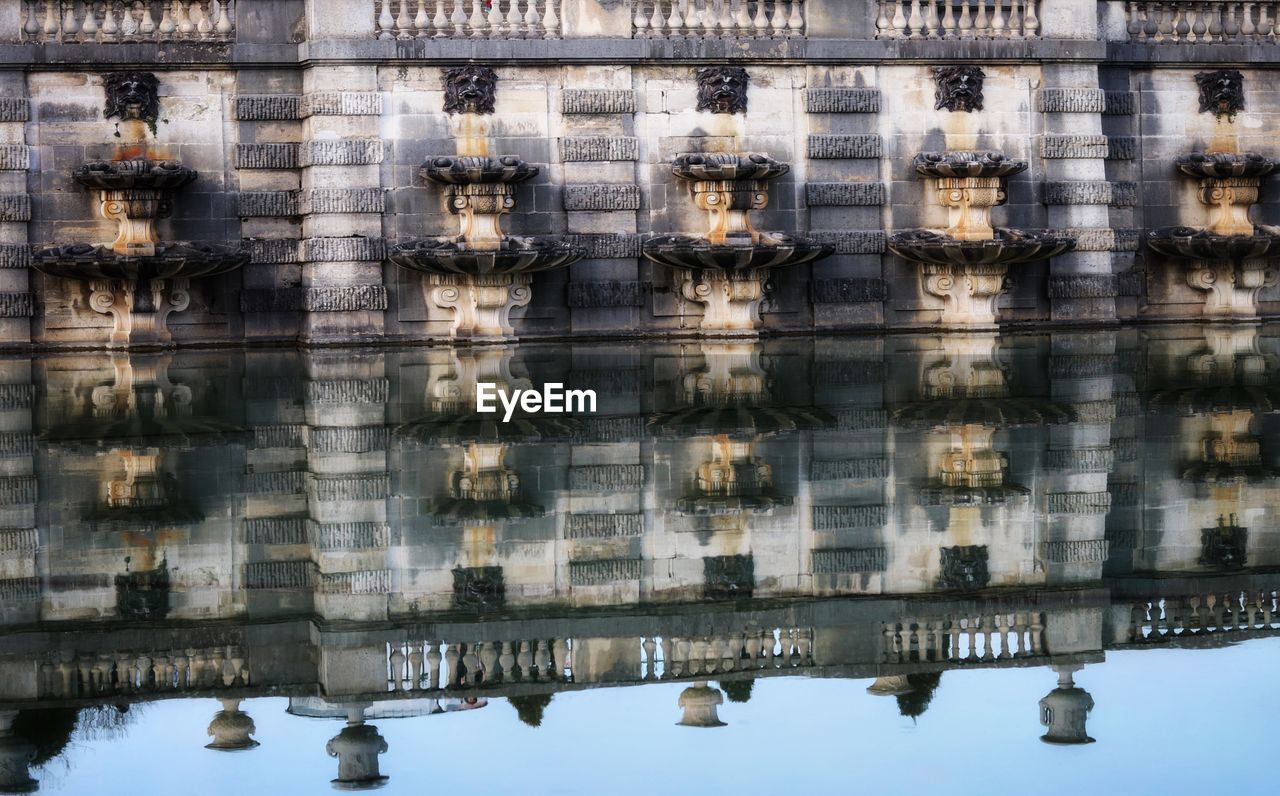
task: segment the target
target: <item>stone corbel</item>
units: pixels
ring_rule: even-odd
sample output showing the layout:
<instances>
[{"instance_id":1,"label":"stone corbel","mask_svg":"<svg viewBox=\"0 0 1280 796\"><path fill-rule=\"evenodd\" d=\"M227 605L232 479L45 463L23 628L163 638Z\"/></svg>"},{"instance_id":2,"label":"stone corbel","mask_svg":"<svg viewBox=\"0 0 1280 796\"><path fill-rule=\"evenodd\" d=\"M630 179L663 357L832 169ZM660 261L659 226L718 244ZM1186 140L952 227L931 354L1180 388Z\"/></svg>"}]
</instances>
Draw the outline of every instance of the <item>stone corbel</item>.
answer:
<instances>
[{"instance_id":1,"label":"stone corbel","mask_svg":"<svg viewBox=\"0 0 1280 796\"><path fill-rule=\"evenodd\" d=\"M943 300L942 323L968 327L994 327L996 323L996 304L1005 287L1005 281L1008 270L1008 265L943 265L924 263L922 267L923 288L925 292Z\"/></svg>"},{"instance_id":2,"label":"stone corbel","mask_svg":"<svg viewBox=\"0 0 1280 796\"><path fill-rule=\"evenodd\" d=\"M1004 203L1006 196L1001 177L945 177L938 179L937 191L940 204L948 208L950 222L945 234L958 240L991 240L995 236L990 220L990 208Z\"/></svg>"},{"instance_id":3,"label":"stone corbel","mask_svg":"<svg viewBox=\"0 0 1280 796\"><path fill-rule=\"evenodd\" d=\"M686 300L705 305L701 329L704 333L726 335L754 333L760 321L760 305L765 296L765 273L757 271L740 274L726 274L722 272L706 271L697 274L686 269L678 269L676 275L677 291Z\"/></svg>"},{"instance_id":4,"label":"stone corbel","mask_svg":"<svg viewBox=\"0 0 1280 796\"><path fill-rule=\"evenodd\" d=\"M514 186L508 183L483 184L451 185L445 197L445 206L447 211L459 217L461 237L475 250L492 251L500 248L504 235L501 225L502 217L515 207Z\"/></svg>"},{"instance_id":5,"label":"stone corbel","mask_svg":"<svg viewBox=\"0 0 1280 796\"><path fill-rule=\"evenodd\" d=\"M172 336L166 325L171 313L185 311L190 306L189 279L168 280L133 281L115 280L95 280L90 283L89 305L96 312L113 317L113 328L109 345L115 347L167 345L172 343Z\"/></svg>"},{"instance_id":6,"label":"stone corbel","mask_svg":"<svg viewBox=\"0 0 1280 796\"><path fill-rule=\"evenodd\" d=\"M515 335L510 320L510 314L515 308L527 306L531 299L531 274L517 274L478 276L426 274L424 278L424 294L428 305L451 311L454 315L450 334L456 338L478 339L508 337Z\"/></svg>"},{"instance_id":7,"label":"stone corbel","mask_svg":"<svg viewBox=\"0 0 1280 796\"><path fill-rule=\"evenodd\" d=\"M1210 231L1222 235L1254 235L1254 227L1249 218L1250 207L1258 201L1260 178L1240 177L1210 178L1201 180L1198 196L1201 202L1211 208Z\"/></svg>"},{"instance_id":8,"label":"stone corbel","mask_svg":"<svg viewBox=\"0 0 1280 796\"><path fill-rule=\"evenodd\" d=\"M724 244L732 237L750 237L753 243L760 241L760 232L753 226L749 215L750 211L767 208L769 199L766 181L695 181L691 187L695 206L709 213L707 240L715 244Z\"/></svg>"},{"instance_id":9,"label":"stone corbel","mask_svg":"<svg viewBox=\"0 0 1280 796\"><path fill-rule=\"evenodd\" d=\"M1229 261L1194 261L1187 274L1187 283L1192 288L1208 292L1204 314L1215 317L1257 317L1257 294L1262 288L1276 285L1277 273L1268 260L1257 258L1244 260L1239 266Z\"/></svg>"}]
</instances>

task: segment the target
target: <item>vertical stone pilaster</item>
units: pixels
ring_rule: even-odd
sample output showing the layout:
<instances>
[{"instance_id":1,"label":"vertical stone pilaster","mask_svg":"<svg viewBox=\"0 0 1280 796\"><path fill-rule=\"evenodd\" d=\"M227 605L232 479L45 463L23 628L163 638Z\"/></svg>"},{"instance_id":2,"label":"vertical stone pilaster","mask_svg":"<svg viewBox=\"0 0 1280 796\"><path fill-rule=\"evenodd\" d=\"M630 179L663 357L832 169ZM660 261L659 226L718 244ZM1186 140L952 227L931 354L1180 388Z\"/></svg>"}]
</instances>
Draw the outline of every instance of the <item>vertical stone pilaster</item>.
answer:
<instances>
[{"instance_id":1,"label":"vertical stone pilaster","mask_svg":"<svg viewBox=\"0 0 1280 796\"><path fill-rule=\"evenodd\" d=\"M39 557L40 533L36 525L37 487L34 466L32 407L34 392L30 363L14 359L0 367L0 439L0 579L3 583L5 597L0 606L0 621L7 625L20 625L38 621L42 612L41 583L47 573L41 572ZM17 696L6 689L6 698Z\"/></svg>"},{"instance_id":2,"label":"vertical stone pilaster","mask_svg":"<svg viewBox=\"0 0 1280 796\"><path fill-rule=\"evenodd\" d=\"M25 129L29 114L25 77L22 72L10 71L0 76L0 88L8 98L0 109L0 147L0 194L4 200L0 223L0 343L25 343L31 340L31 318L34 312L34 298L30 290L30 279L27 223L31 216L31 203L27 184L30 165L30 149L26 143Z\"/></svg>"}]
</instances>

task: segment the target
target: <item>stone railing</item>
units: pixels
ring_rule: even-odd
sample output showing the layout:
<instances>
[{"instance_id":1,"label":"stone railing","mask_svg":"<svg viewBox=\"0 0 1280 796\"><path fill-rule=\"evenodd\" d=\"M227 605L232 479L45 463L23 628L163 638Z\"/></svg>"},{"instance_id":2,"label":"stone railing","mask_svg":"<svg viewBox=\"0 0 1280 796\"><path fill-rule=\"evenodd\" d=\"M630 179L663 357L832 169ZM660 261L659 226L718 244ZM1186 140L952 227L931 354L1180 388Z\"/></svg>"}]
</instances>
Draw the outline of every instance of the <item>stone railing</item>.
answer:
<instances>
[{"instance_id":1,"label":"stone railing","mask_svg":"<svg viewBox=\"0 0 1280 796\"><path fill-rule=\"evenodd\" d=\"M1215 594L1156 598L1132 603L1128 638L1130 642L1145 642L1152 643L1171 640L1175 638L1223 633L1250 633L1280 629L1280 615L1276 592Z\"/></svg>"},{"instance_id":2,"label":"stone railing","mask_svg":"<svg viewBox=\"0 0 1280 796\"><path fill-rule=\"evenodd\" d=\"M798 36L804 35L806 23L804 0L634 0L633 35L637 37L752 37L756 38Z\"/></svg>"},{"instance_id":3,"label":"stone railing","mask_svg":"<svg viewBox=\"0 0 1280 796\"><path fill-rule=\"evenodd\" d=\"M1038 0L880 0L876 22L877 38L939 39L1036 38L1040 36L1040 23L1038 13Z\"/></svg>"},{"instance_id":4,"label":"stone railing","mask_svg":"<svg viewBox=\"0 0 1280 796\"><path fill-rule=\"evenodd\" d=\"M23 35L27 41L68 43L85 42L192 41L234 40L236 27L234 0L97 0L24 0Z\"/></svg>"},{"instance_id":5,"label":"stone railing","mask_svg":"<svg viewBox=\"0 0 1280 796\"><path fill-rule=\"evenodd\" d=\"M375 34L381 39L442 38L517 39L558 38L563 32L559 6L561 0L374 0Z\"/></svg>"},{"instance_id":6,"label":"stone railing","mask_svg":"<svg viewBox=\"0 0 1280 796\"><path fill-rule=\"evenodd\" d=\"M41 665L39 687L41 697L68 698L191 690L212 690L249 686L250 674L246 657L238 646L212 648L158 651L143 654L124 652L114 654L80 655Z\"/></svg>"},{"instance_id":7,"label":"stone railing","mask_svg":"<svg viewBox=\"0 0 1280 796\"><path fill-rule=\"evenodd\" d=\"M1129 41L1173 42L1186 43L1227 42L1239 43L1256 42L1276 42L1280 31L1276 17L1280 10L1280 2L1192 2L1182 0L1178 2L1126 2L1125 21Z\"/></svg>"},{"instance_id":8,"label":"stone railing","mask_svg":"<svg viewBox=\"0 0 1280 796\"><path fill-rule=\"evenodd\" d=\"M1032 611L955 617L926 618L883 625L885 663L898 663L920 661L945 661L955 663L982 663L1029 657L1043 654L1044 617L1042 613Z\"/></svg>"}]
</instances>

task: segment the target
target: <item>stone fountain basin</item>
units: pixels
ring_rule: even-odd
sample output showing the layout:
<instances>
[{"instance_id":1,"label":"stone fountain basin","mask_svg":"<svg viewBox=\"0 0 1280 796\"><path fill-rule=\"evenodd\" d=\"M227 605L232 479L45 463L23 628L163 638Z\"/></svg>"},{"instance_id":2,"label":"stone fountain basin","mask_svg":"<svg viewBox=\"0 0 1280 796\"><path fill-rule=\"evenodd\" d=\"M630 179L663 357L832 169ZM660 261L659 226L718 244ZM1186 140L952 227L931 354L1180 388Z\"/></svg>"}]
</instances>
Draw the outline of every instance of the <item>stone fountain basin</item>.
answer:
<instances>
[{"instance_id":1,"label":"stone fountain basin","mask_svg":"<svg viewBox=\"0 0 1280 796\"><path fill-rule=\"evenodd\" d=\"M35 269L51 276L82 281L99 280L121 280L188 279L213 276L237 270L250 262L250 255L237 249L202 243L157 243L155 255L122 255L105 246L78 244L41 250L34 254L32 264Z\"/></svg>"},{"instance_id":2,"label":"stone fountain basin","mask_svg":"<svg viewBox=\"0 0 1280 796\"><path fill-rule=\"evenodd\" d=\"M173 190L186 185L197 179L198 173L176 161L161 161L142 158L130 160L112 161L107 160L87 161L73 172L73 179L79 184L92 189L107 190L127 190L131 189L154 190Z\"/></svg>"},{"instance_id":3,"label":"stone fountain basin","mask_svg":"<svg viewBox=\"0 0 1280 796\"><path fill-rule=\"evenodd\" d=\"M961 151L918 153L914 160L915 170L922 176L938 178L1006 177L1024 171L1028 165L1025 161L1018 161L1010 159L1000 152L994 151Z\"/></svg>"},{"instance_id":4,"label":"stone fountain basin","mask_svg":"<svg viewBox=\"0 0 1280 796\"><path fill-rule=\"evenodd\" d=\"M940 265L960 265L964 266L1003 265L1043 260L1074 249L1075 239L1052 236L1047 234L1000 228L995 230L995 238L991 240L969 241L955 239L938 232L922 230L894 234L889 238L888 247L890 251L913 262Z\"/></svg>"},{"instance_id":5,"label":"stone fountain basin","mask_svg":"<svg viewBox=\"0 0 1280 796\"><path fill-rule=\"evenodd\" d=\"M509 237L504 239L498 250L477 250L458 240L450 238L412 240L395 246L388 257L391 261L406 269L435 274L454 274L471 276L504 275L551 270L569 265L583 258L586 253L584 248L559 239L535 237Z\"/></svg>"},{"instance_id":6,"label":"stone fountain basin","mask_svg":"<svg viewBox=\"0 0 1280 796\"><path fill-rule=\"evenodd\" d=\"M450 185L494 184L501 183L513 184L526 181L539 175L539 168L515 156L488 157L472 156L438 156L427 159L420 169L420 174L426 179L436 183Z\"/></svg>"},{"instance_id":7,"label":"stone fountain basin","mask_svg":"<svg viewBox=\"0 0 1280 796\"><path fill-rule=\"evenodd\" d=\"M1182 173L1196 178L1258 178L1268 175L1276 169L1277 163L1256 153L1192 153L1175 159L1176 168Z\"/></svg>"},{"instance_id":8,"label":"stone fountain basin","mask_svg":"<svg viewBox=\"0 0 1280 796\"><path fill-rule=\"evenodd\" d=\"M1147 245L1151 250L1170 258L1201 261L1222 261L1239 262L1251 259L1265 259L1280 256L1280 232L1273 232L1269 229L1257 229L1254 235L1237 235L1227 236L1189 227L1160 227L1147 234Z\"/></svg>"},{"instance_id":9,"label":"stone fountain basin","mask_svg":"<svg viewBox=\"0 0 1280 796\"><path fill-rule=\"evenodd\" d=\"M678 235L664 235L648 240L643 247L643 254L650 260L669 267L687 269L695 272L716 271L728 274L747 274L753 271L793 266L816 261L833 253L834 248L801 237L778 233L762 233L760 243L752 243L748 240L719 244L713 243L701 237Z\"/></svg>"},{"instance_id":10,"label":"stone fountain basin","mask_svg":"<svg viewBox=\"0 0 1280 796\"><path fill-rule=\"evenodd\" d=\"M675 156L672 165L672 173L680 179L696 181L766 181L789 173L790 166L761 153L685 153Z\"/></svg>"}]
</instances>

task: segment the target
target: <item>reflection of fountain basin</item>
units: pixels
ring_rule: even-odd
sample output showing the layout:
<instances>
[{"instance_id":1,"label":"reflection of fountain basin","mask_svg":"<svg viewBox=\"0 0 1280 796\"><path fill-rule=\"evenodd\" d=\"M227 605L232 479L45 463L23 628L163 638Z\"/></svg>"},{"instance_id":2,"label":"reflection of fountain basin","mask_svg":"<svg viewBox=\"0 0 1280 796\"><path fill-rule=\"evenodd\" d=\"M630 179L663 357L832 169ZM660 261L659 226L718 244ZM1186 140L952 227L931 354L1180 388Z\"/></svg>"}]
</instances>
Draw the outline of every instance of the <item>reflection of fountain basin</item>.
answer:
<instances>
[{"instance_id":1,"label":"reflection of fountain basin","mask_svg":"<svg viewBox=\"0 0 1280 796\"><path fill-rule=\"evenodd\" d=\"M1182 226L1156 228L1147 235L1147 244L1150 249L1165 256L1183 260L1238 262L1253 259L1265 259L1280 256L1280 229L1269 227L1256 228L1254 235L1222 235L1205 230Z\"/></svg>"},{"instance_id":2,"label":"reflection of fountain basin","mask_svg":"<svg viewBox=\"0 0 1280 796\"><path fill-rule=\"evenodd\" d=\"M1196 462L1183 471L1182 477L1184 481L1214 485L1229 485L1241 483L1258 483L1267 482L1280 477L1280 468L1259 463L1247 464L1235 464L1224 462Z\"/></svg>"},{"instance_id":3,"label":"reflection of fountain basin","mask_svg":"<svg viewBox=\"0 0 1280 796\"><path fill-rule=\"evenodd\" d=\"M653 238L644 244L643 251L648 259L670 267L688 269L695 272L722 271L728 274L747 274L753 271L791 266L812 262L830 255L835 251L832 247L819 244L808 239L783 233L760 233L760 243L752 243L749 238L724 244L714 244L702 237L683 235L665 235Z\"/></svg>"},{"instance_id":4,"label":"reflection of fountain basin","mask_svg":"<svg viewBox=\"0 0 1280 796\"><path fill-rule=\"evenodd\" d=\"M930 230L918 230L893 234L889 239L888 247L892 252L913 262L951 266L1005 265L1046 259L1074 249L1076 244L1073 239L1053 236L1046 233L997 228L993 240L961 240Z\"/></svg>"},{"instance_id":5,"label":"reflection of fountain basin","mask_svg":"<svg viewBox=\"0 0 1280 796\"><path fill-rule=\"evenodd\" d=\"M682 438L725 435L750 437L834 428L836 419L825 411L816 407L758 406L702 406L665 412L653 415L648 422L648 427L657 436L665 438Z\"/></svg>"},{"instance_id":6,"label":"reflection of fountain basin","mask_svg":"<svg viewBox=\"0 0 1280 796\"><path fill-rule=\"evenodd\" d=\"M217 275L237 270L249 262L250 255L228 247L199 243L159 243L155 255L129 255L117 253L108 247L80 244L50 248L34 253L32 264L35 269L47 275L76 280L144 280L187 279Z\"/></svg>"},{"instance_id":7,"label":"reflection of fountain basin","mask_svg":"<svg viewBox=\"0 0 1280 796\"><path fill-rule=\"evenodd\" d=\"M540 169L514 156L504 156L496 158L475 156L440 156L429 158L421 167L420 172L424 178L437 183L451 185L464 185L524 182L538 175Z\"/></svg>"},{"instance_id":8,"label":"reflection of fountain basin","mask_svg":"<svg viewBox=\"0 0 1280 796\"><path fill-rule=\"evenodd\" d=\"M91 189L106 190L125 190L130 189L153 190L175 190L197 179L198 173L176 161L156 161L148 159L115 161L102 160L86 162L73 172L73 179L78 183Z\"/></svg>"},{"instance_id":9,"label":"reflection of fountain basin","mask_svg":"<svg viewBox=\"0 0 1280 796\"><path fill-rule=\"evenodd\" d=\"M1027 162L1011 160L1002 153L994 151L952 151L948 152L923 152L916 155L914 163L917 173L925 177L948 178L1005 177L1022 172L1027 168Z\"/></svg>"},{"instance_id":10,"label":"reflection of fountain basin","mask_svg":"<svg viewBox=\"0 0 1280 796\"><path fill-rule=\"evenodd\" d=\"M424 418L406 423L395 429L394 434L397 438L410 439L429 445L464 445L479 443L527 444L565 442L572 440L580 433L582 423L579 419L568 417L560 418L545 416L514 416L504 423L501 413L487 416L467 412L458 414Z\"/></svg>"},{"instance_id":11,"label":"reflection of fountain basin","mask_svg":"<svg viewBox=\"0 0 1280 796\"><path fill-rule=\"evenodd\" d=\"M447 498L440 501L432 513L434 523L438 526L474 523L487 523L518 520L543 517L547 513L543 506L520 500L501 500L497 499L485 500L465 498Z\"/></svg>"},{"instance_id":12,"label":"reflection of fountain basin","mask_svg":"<svg viewBox=\"0 0 1280 796\"><path fill-rule=\"evenodd\" d=\"M1149 406L1152 410L1162 409L1171 410L1183 416L1188 416L1237 411L1250 411L1265 413L1280 411L1280 387L1269 385L1243 385L1223 384L1219 385L1166 390L1158 393L1150 399Z\"/></svg>"},{"instance_id":13,"label":"reflection of fountain basin","mask_svg":"<svg viewBox=\"0 0 1280 796\"><path fill-rule=\"evenodd\" d=\"M790 169L789 165L773 159L766 155L757 153L685 153L677 156L673 162L673 174L682 179L698 181L765 181L787 174Z\"/></svg>"},{"instance_id":14,"label":"reflection of fountain basin","mask_svg":"<svg viewBox=\"0 0 1280 796\"><path fill-rule=\"evenodd\" d=\"M1260 178L1273 172L1277 166L1276 162L1255 153L1235 153L1215 152L1213 153L1193 153L1179 157L1175 161L1177 169L1184 174L1199 178Z\"/></svg>"},{"instance_id":15,"label":"reflection of fountain basin","mask_svg":"<svg viewBox=\"0 0 1280 796\"><path fill-rule=\"evenodd\" d=\"M494 250L477 250L460 241L450 238L422 239L409 241L395 246L389 255L391 261L407 269L434 274L455 274L471 276L503 275L544 271L566 266L583 258L587 254L583 247L559 239L538 237L507 237L502 240L499 248Z\"/></svg>"},{"instance_id":16,"label":"reflection of fountain basin","mask_svg":"<svg viewBox=\"0 0 1280 796\"><path fill-rule=\"evenodd\" d=\"M728 516L746 513L761 514L770 514L775 507L784 507L793 505L793 497L770 492L750 495L700 495L684 497L676 501L676 513L685 516Z\"/></svg>"},{"instance_id":17,"label":"reflection of fountain basin","mask_svg":"<svg viewBox=\"0 0 1280 796\"><path fill-rule=\"evenodd\" d=\"M1039 426L1074 422L1078 417L1071 409L1048 399L1032 397L1004 397L1000 398L955 398L911 403L896 410L891 417L895 425L905 428L923 429L944 428L950 426L976 425L1001 428L1032 425Z\"/></svg>"}]
</instances>

